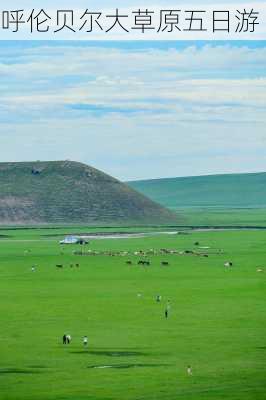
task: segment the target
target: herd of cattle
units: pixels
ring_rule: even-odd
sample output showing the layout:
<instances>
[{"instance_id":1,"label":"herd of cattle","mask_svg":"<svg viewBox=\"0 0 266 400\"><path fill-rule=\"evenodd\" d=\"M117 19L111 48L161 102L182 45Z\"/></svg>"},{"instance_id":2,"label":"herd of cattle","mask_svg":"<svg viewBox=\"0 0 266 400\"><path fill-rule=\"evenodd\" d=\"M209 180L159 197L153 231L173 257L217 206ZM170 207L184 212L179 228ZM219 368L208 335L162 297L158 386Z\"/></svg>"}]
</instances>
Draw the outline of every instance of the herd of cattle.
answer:
<instances>
[{"instance_id":1,"label":"herd of cattle","mask_svg":"<svg viewBox=\"0 0 266 400\"><path fill-rule=\"evenodd\" d=\"M151 265L151 261L145 257L151 256L162 255L181 255L179 256L188 255L204 257L209 257L210 252L205 250L210 248L208 247L199 248L199 241L193 244L197 246L197 250L182 250L162 248L160 249L138 250L136 251L113 251L79 250L74 250L72 255L85 256L93 256L128 257L137 256L142 258L135 262L131 260L127 260L126 263L128 265L137 265L146 267ZM223 254L223 249L213 249L211 254ZM233 266L233 264L230 260L224 263L224 268L229 268ZM161 261L161 266L168 266L170 265L169 261ZM57 264L56 267L59 268L63 268L63 264ZM74 264L70 264L70 267L73 268ZM75 264L75 268L76 267L79 267L79 264Z\"/></svg>"},{"instance_id":2,"label":"herd of cattle","mask_svg":"<svg viewBox=\"0 0 266 400\"><path fill-rule=\"evenodd\" d=\"M114 256L126 257L137 256L142 258L135 262L131 260L126 260L126 264L130 265L149 266L151 265L151 261L145 257L157 255L188 255L205 257L209 257L208 253L199 251L191 250L182 250L170 249L162 248L160 249L155 249L132 251L99 251L91 250L83 251L77 250L73 251L73 255L84 256L107 256L116 257ZM224 268L230 268L234 265L230 260L224 263ZM168 266L170 265L169 261L161 261L161 266ZM214 252L210 254L222 254L223 252L220 248ZM75 267L79 267L79 264L70 264L71 268ZM64 268L63 264L57 264L56 267L59 268Z\"/></svg>"},{"instance_id":3,"label":"herd of cattle","mask_svg":"<svg viewBox=\"0 0 266 400\"><path fill-rule=\"evenodd\" d=\"M149 260L138 260L137 263L137 265L144 266L149 266L151 265L151 261ZM224 267L227 268L229 268L233 266L233 264L231 261L227 261L229 262L224 263ZM171 264L167 261L161 261L161 266L168 266ZM70 268L73 268L74 266L77 268L79 268L79 264L69 264ZM126 263L128 265L134 265L133 261L129 260L127 260ZM56 268L62 268L65 266L62 264L56 264ZM262 271L257 271L260 272Z\"/></svg>"},{"instance_id":4,"label":"herd of cattle","mask_svg":"<svg viewBox=\"0 0 266 400\"><path fill-rule=\"evenodd\" d=\"M210 256L205 252L207 251L183 250L182 251L175 249L170 249L163 248L159 249L140 250L136 251L105 251L85 250L87 251L77 250L73 251L73 255L88 256L111 256L113 257L118 256L122 257L129 256L138 256L143 257L157 255L174 255L172 254L181 255L190 255L206 257ZM217 250L212 252L212 254L222 254L222 249Z\"/></svg>"},{"instance_id":5,"label":"herd of cattle","mask_svg":"<svg viewBox=\"0 0 266 400\"><path fill-rule=\"evenodd\" d=\"M56 268L62 268L65 266L62 264L56 264ZM70 268L74 268L74 264L70 264L70 266L69 264ZM75 264L75 267L78 268L79 268L79 264Z\"/></svg>"},{"instance_id":6,"label":"herd of cattle","mask_svg":"<svg viewBox=\"0 0 266 400\"><path fill-rule=\"evenodd\" d=\"M139 260L137 263L137 265L148 266L152 265L150 264L152 263L148 260ZM163 266L168 266L169 264L169 262L167 261L162 261L161 264ZM64 265L62 264L56 264L56 268L60 268L58 269L64 268ZM134 263L130 260L129 260L125 262L127 263L125 264L129 265L133 265ZM74 267L74 264L70 264L69 267L72 268ZM79 264L75 264L75 267L78 268L79 268Z\"/></svg>"},{"instance_id":7,"label":"herd of cattle","mask_svg":"<svg viewBox=\"0 0 266 400\"><path fill-rule=\"evenodd\" d=\"M148 260L139 260L137 263L137 265L148 266L152 265L150 264L152 263ZM169 262L167 261L162 261L161 264L163 266L168 266L169 264ZM133 265L134 263L130 260L129 260L125 262L127 263L125 264L129 265Z\"/></svg>"}]
</instances>

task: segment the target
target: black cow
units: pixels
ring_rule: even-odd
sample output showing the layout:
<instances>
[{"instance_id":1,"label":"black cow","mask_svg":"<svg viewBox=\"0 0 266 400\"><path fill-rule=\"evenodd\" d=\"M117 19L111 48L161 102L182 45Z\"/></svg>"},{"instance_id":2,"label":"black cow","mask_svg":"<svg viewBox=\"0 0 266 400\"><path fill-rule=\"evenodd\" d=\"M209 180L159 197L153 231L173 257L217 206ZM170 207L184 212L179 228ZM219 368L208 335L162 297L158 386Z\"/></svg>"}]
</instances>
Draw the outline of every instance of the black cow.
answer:
<instances>
[{"instance_id":1,"label":"black cow","mask_svg":"<svg viewBox=\"0 0 266 400\"><path fill-rule=\"evenodd\" d=\"M146 266L144 265L149 266L150 266L150 261L146 260L148 261L143 260L145 261L141 260L139 260L138 263L138 265L141 265Z\"/></svg>"},{"instance_id":2,"label":"black cow","mask_svg":"<svg viewBox=\"0 0 266 400\"><path fill-rule=\"evenodd\" d=\"M161 263L162 266L168 266L169 264L169 262L163 261Z\"/></svg>"}]
</instances>

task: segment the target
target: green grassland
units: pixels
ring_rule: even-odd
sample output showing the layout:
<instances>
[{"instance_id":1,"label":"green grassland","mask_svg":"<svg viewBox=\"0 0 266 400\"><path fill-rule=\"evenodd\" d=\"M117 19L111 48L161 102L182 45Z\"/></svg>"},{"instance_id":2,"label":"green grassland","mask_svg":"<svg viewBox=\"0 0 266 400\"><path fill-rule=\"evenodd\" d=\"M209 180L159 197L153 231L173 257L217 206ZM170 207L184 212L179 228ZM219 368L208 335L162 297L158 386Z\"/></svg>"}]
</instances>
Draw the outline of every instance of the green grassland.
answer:
<instances>
[{"instance_id":1,"label":"green grassland","mask_svg":"<svg viewBox=\"0 0 266 400\"><path fill-rule=\"evenodd\" d=\"M155 201L167 207L173 208L192 207L215 207L238 208L253 207L266 208L266 172L261 173L231 174L187 177L157 179L128 182L131 187L139 191Z\"/></svg>"},{"instance_id":2,"label":"green grassland","mask_svg":"<svg viewBox=\"0 0 266 400\"><path fill-rule=\"evenodd\" d=\"M194 242L199 241L201 247L210 247L199 251L208 253L209 257L176 254L149 256L152 265L147 268L125 265L128 257L92 256L75 256L72 252L80 246L72 245L63 247L58 244L59 237L52 236L64 231L57 230L2 230L0 234L7 235L0 240L0 400L15 400L184 400L260 400L265 399L266 353L266 322L265 305L266 283L266 231L194 232L190 234L115 240L93 240L88 248L96 251L111 250L142 250L166 248L182 251L195 249ZM69 346L62 346L61 339L65 332L71 334L73 339ZM164 311L168 298L171 302L169 319L164 319ZM88 335L88 349L83 349L82 335ZM225 270L223 263L229 260L233 262L233 268ZM193 376L187 376L186 369L189 363L193 369ZM163 301L157 304L154 297L159 293ZM80 268L69 268L70 263L80 263ZM160 265L163 259L171 264L167 268ZM115 366L118 368L91 368L95 366ZM134 265L140 257L131 255ZM55 264L64 264L64 269L55 268ZM37 265L36 273L30 270L33 264ZM257 272L257 268L264 268L264 272Z\"/></svg>"},{"instance_id":3,"label":"green grassland","mask_svg":"<svg viewBox=\"0 0 266 400\"><path fill-rule=\"evenodd\" d=\"M182 208L172 209L182 216L183 220L186 226L209 226L232 227L230 226L239 227L266 227L266 208L225 208L219 207L207 208L209 207L201 208L197 208L190 207L181 209Z\"/></svg>"},{"instance_id":4,"label":"green grassland","mask_svg":"<svg viewBox=\"0 0 266 400\"><path fill-rule=\"evenodd\" d=\"M128 182L131 187L139 191L160 204L177 212L178 215L182 215L183 220L180 224L195 226L203 225L216 226L266 226L266 173L253 173L249 174L239 174L217 175L162 179Z\"/></svg>"}]
</instances>

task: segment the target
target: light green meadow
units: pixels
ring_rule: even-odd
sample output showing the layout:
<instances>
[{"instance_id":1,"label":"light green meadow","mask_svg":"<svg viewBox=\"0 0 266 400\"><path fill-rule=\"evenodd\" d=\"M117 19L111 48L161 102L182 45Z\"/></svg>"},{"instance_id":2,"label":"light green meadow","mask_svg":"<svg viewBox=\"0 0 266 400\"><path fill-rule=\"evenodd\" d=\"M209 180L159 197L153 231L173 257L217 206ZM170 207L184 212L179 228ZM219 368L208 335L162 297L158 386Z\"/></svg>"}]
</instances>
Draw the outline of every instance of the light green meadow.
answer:
<instances>
[{"instance_id":1,"label":"light green meadow","mask_svg":"<svg viewBox=\"0 0 266 400\"><path fill-rule=\"evenodd\" d=\"M66 230L1 230L0 247L0 400L197 400L261 400L266 398L266 231L193 232L187 235L163 235L136 239L94 240L85 248L101 252L109 250L130 251L153 249L195 250L209 255L209 257L176 254L148 256L151 266L146 269L135 264L141 256L76 256L72 254L80 245L60 246L58 242ZM71 345L63 346L62 336L66 332L72 336ZM171 305L168 320L163 316L168 299ZM233 266L230 270L224 267L225 261L233 261ZM84 335L88 335L88 347L84 348L82 341ZM193 376L187 376L187 365L192 367ZM157 294L162 296L161 304L154 301ZM161 261L169 261L169 267L161 267ZM126 265L126 260L133 260L134 266ZM70 268L70 264L80 264L80 268ZM55 264L64 264L64 269L56 268ZM30 269L37 264L35 273ZM197 240L201 245L193 246Z\"/></svg>"}]
</instances>

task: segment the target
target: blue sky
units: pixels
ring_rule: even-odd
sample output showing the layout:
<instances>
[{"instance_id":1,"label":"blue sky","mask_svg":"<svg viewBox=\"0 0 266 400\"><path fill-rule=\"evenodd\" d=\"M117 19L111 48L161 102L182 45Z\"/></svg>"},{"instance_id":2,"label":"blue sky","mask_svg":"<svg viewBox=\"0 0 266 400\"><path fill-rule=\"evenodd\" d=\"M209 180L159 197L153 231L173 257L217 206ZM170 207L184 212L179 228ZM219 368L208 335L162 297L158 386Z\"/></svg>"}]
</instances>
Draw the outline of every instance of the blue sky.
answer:
<instances>
[{"instance_id":1,"label":"blue sky","mask_svg":"<svg viewBox=\"0 0 266 400\"><path fill-rule=\"evenodd\" d=\"M90 164L123 180L220 173L265 171L266 167L266 42L94 42L2 42L0 44L0 139L1 161L70 159Z\"/></svg>"}]
</instances>

